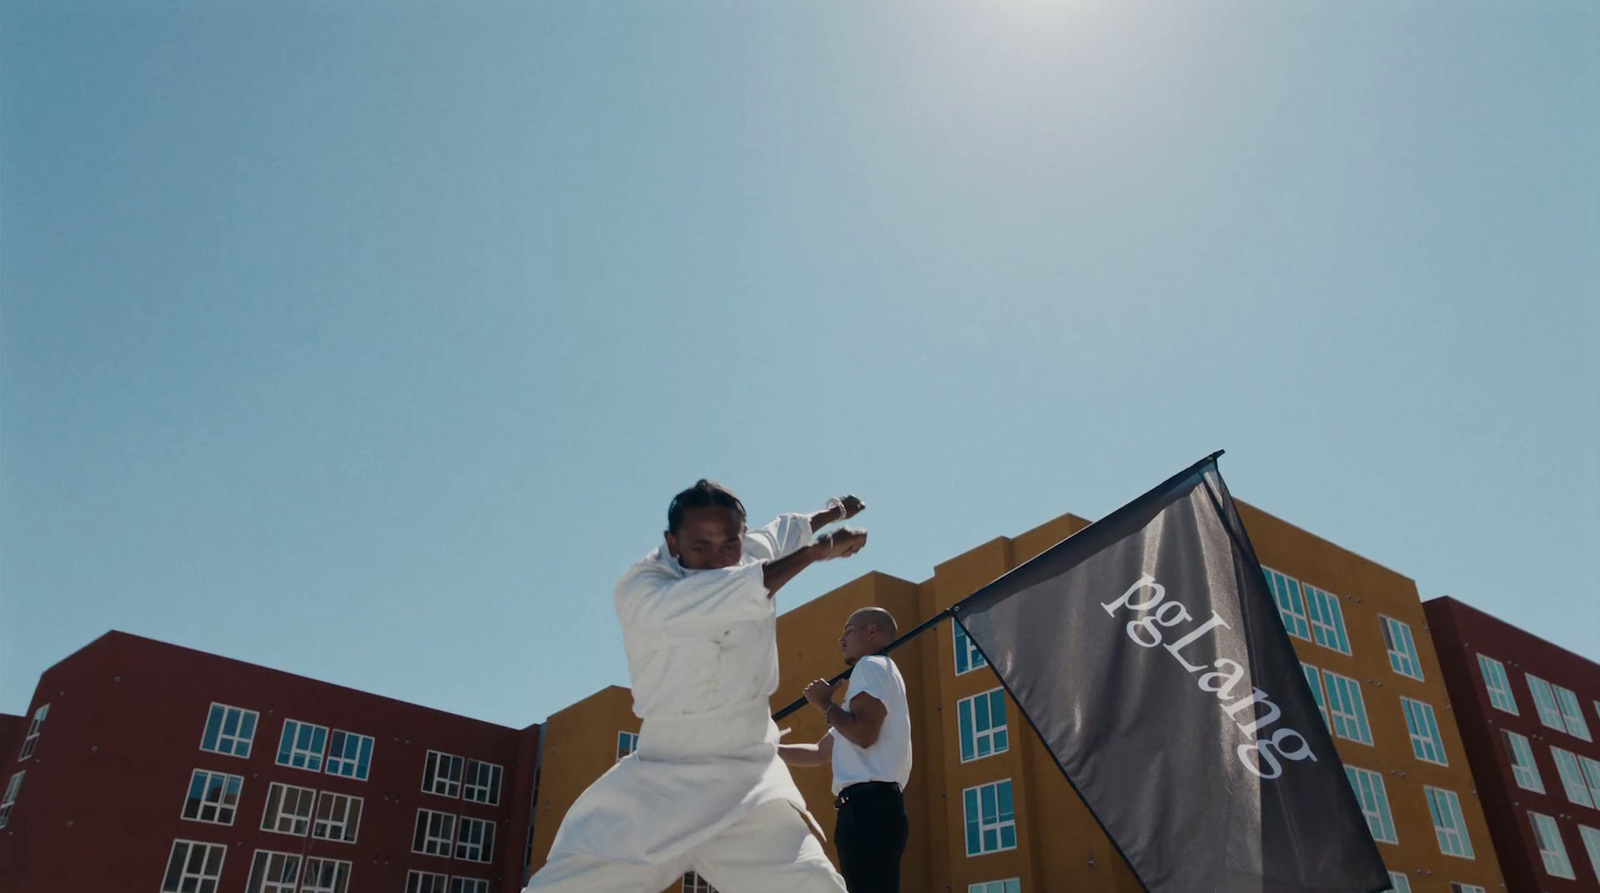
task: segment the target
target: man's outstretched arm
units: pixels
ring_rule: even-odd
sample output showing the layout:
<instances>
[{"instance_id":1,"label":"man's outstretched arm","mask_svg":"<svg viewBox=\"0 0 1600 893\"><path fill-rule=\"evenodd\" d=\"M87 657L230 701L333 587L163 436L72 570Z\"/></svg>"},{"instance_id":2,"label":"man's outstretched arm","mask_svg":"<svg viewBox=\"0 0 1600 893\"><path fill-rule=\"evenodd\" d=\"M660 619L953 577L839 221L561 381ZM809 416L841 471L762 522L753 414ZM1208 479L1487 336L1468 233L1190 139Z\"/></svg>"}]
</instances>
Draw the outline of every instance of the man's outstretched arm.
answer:
<instances>
[{"instance_id":1,"label":"man's outstretched arm","mask_svg":"<svg viewBox=\"0 0 1600 893\"><path fill-rule=\"evenodd\" d=\"M779 755L787 765L794 767L817 767L831 764L834 737L830 732L815 744L780 744Z\"/></svg>"},{"instance_id":2,"label":"man's outstretched arm","mask_svg":"<svg viewBox=\"0 0 1600 893\"><path fill-rule=\"evenodd\" d=\"M857 497L853 495L847 495L841 498L830 500L830 506L822 511L813 513L809 516L810 528L813 534L828 524L853 518L865 509L865 504Z\"/></svg>"},{"instance_id":3,"label":"man's outstretched arm","mask_svg":"<svg viewBox=\"0 0 1600 893\"><path fill-rule=\"evenodd\" d=\"M868 532L846 528L841 528L821 537L813 544L803 547L784 557L767 562L763 566L763 583L770 599L783 586L807 567L816 562L852 556L864 546Z\"/></svg>"}]
</instances>

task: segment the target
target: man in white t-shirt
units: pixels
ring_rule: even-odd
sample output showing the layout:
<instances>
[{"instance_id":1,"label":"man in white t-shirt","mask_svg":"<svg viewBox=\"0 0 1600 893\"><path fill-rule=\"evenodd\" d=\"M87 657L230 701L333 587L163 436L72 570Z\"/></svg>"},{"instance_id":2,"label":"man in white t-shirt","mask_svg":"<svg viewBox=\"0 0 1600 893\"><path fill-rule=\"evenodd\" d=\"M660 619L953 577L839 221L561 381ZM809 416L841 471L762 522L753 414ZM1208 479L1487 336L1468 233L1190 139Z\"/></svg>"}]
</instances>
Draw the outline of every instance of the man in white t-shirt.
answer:
<instances>
[{"instance_id":1,"label":"man in white t-shirt","mask_svg":"<svg viewBox=\"0 0 1600 893\"><path fill-rule=\"evenodd\" d=\"M825 680L814 681L805 691L806 700L823 711L831 732L816 744L782 745L779 754L790 766L818 766L831 763L838 820L834 835L840 866L849 893L899 893L900 864L909 833L903 793L912 767L911 731L905 683L892 659L874 654L897 638L897 626L891 614L880 607L867 607L852 613L839 640L846 663L853 667L841 705L833 700L834 687Z\"/></svg>"}]
</instances>

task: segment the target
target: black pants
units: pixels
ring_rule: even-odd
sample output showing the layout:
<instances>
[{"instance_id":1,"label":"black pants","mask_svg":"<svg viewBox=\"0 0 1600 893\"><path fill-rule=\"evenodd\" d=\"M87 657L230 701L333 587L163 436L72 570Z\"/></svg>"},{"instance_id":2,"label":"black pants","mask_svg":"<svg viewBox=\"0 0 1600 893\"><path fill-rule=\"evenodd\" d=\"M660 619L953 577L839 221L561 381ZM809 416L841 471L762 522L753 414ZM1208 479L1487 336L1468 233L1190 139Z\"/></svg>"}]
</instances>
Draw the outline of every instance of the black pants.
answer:
<instances>
[{"instance_id":1,"label":"black pants","mask_svg":"<svg viewBox=\"0 0 1600 893\"><path fill-rule=\"evenodd\" d=\"M909 836L909 825L903 795L897 784L872 782L848 787L840 794L835 839L841 871L849 893L899 893L900 863Z\"/></svg>"}]
</instances>

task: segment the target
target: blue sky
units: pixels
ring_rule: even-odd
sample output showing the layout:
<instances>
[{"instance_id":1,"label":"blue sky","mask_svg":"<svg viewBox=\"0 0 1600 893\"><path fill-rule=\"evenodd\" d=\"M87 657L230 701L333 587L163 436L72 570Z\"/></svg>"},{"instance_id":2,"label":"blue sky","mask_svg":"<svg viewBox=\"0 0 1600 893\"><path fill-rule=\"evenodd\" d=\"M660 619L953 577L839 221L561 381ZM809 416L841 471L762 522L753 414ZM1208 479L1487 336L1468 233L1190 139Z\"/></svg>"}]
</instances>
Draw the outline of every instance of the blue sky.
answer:
<instances>
[{"instance_id":1,"label":"blue sky","mask_svg":"<svg viewBox=\"0 0 1600 893\"><path fill-rule=\"evenodd\" d=\"M872 568L920 581L938 560L1069 511L1095 518L1217 447L1234 494L1417 580L1423 598L1449 593L1591 658L1600 658L1600 96L1600 5L1461 3L980 4L5 3L0 33L0 711L22 712L41 671L110 628L120 629L511 725L527 724L627 674L610 589L626 565L655 545L670 493L704 475L724 479L763 517L853 490L869 501L870 546L860 557L811 570L780 595L791 606Z\"/></svg>"}]
</instances>

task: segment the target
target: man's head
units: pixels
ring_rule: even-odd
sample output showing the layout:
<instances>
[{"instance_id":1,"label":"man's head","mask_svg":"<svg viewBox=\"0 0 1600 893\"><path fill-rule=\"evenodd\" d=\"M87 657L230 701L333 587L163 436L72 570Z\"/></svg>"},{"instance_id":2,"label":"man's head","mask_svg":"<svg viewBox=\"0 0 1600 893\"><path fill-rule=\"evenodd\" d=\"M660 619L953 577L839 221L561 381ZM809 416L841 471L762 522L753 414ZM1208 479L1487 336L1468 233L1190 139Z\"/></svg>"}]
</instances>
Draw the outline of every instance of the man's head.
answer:
<instances>
[{"instance_id":1,"label":"man's head","mask_svg":"<svg viewBox=\"0 0 1600 893\"><path fill-rule=\"evenodd\" d=\"M742 545L746 519L744 506L732 491L717 483L703 479L674 497L668 510L668 526L665 536L669 550L685 569L697 570L727 567L738 564L742 557Z\"/></svg>"},{"instance_id":2,"label":"man's head","mask_svg":"<svg viewBox=\"0 0 1600 893\"><path fill-rule=\"evenodd\" d=\"M868 607L857 610L848 618L839 642L846 663L852 667L862 658L872 655L895 640L898 634L895 620L888 611L879 607Z\"/></svg>"}]
</instances>

